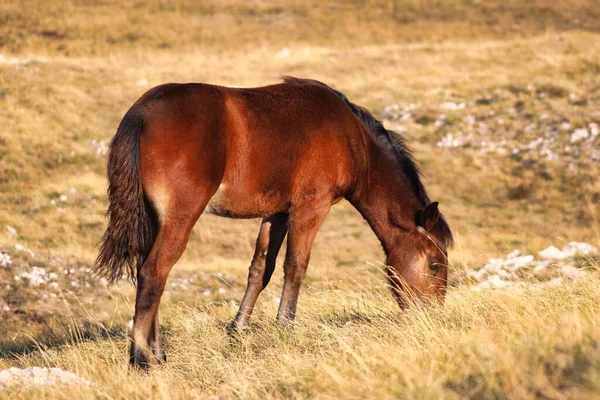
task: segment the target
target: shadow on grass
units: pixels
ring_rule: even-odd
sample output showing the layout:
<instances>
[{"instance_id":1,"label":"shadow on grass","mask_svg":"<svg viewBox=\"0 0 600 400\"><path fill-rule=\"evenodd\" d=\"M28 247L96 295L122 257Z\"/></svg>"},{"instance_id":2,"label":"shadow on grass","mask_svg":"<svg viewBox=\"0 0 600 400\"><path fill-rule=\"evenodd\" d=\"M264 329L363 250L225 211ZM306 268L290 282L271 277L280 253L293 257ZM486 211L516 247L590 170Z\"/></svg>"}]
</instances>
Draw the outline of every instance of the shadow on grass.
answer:
<instances>
[{"instance_id":1,"label":"shadow on grass","mask_svg":"<svg viewBox=\"0 0 600 400\"><path fill-rule=\"evenodd\" d=\"M108 327L87 321L75 325L64 325L64 329L46 329L29 338L15 341L0 340L0 359L13 359L19 356L30 354L40 351L59 348L66 345L71 345L89 341L94 341L111 339L124 340L127 336L126 329L121 326L110 326Z\"/></svg>"}]
</instances>

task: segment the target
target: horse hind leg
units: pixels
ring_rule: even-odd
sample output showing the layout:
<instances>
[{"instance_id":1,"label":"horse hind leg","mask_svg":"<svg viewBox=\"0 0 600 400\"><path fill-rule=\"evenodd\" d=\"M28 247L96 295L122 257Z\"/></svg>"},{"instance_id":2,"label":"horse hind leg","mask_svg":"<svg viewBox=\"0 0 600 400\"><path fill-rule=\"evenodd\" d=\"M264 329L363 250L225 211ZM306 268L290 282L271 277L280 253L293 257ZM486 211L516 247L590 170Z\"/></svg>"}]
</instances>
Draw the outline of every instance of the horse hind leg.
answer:
<instances>
[{"instance_id":1,"label":"horse hind leg","mask_svg":"<svg viewBox=\"0 0 600 400\"><path fill-rule=\"evenodd\" d=\"M288 230L287 225L288 215L283 213L278 213L264 219L261 224L256 244L255 253L249 269L248 281L246 291L238 312L232 325L232 328L237 331L244 329L248 324L258 297L262 291L268 284L275 268L277 256Z\"/></svg>"},{"instance_id":2,"label":"horse hind leg","mask_svg":"<svg viewBox=\"0 0 600 400\"><path fill-rule=\"evenodd\" d=\"M160 362L165 360L161 342L161 337L158 316L158 310L162 294L164 290L169 273L184 251L192 229L217 187L216 186L202 197L197 193L189 193L184 198L171 202L168 208L161 205L156 206L160 211L159 231L151 251L143 265L138 271L137 282L137 291L133 330L130 351L130 364L146 369L155 360Z\"/></svg>"}]
</instances>

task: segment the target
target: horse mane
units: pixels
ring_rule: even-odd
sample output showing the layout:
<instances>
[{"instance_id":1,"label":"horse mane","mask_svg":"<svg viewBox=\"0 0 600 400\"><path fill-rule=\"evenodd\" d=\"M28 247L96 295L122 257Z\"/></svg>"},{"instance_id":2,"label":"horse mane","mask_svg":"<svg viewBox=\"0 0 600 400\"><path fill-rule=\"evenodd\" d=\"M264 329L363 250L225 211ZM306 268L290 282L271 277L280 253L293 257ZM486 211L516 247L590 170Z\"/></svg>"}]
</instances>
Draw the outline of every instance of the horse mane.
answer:
<instances>
[{"instance_id":1,"label":"horse mane","mask_svg":"<svg viewBox=\"0 0 600 400\"><path fill-rule=\"evenodd\" d=\"M426 207L431 201L424 186L421 181L421 172L414 159L404 137L397 133L384 127L382 122L376 119L368 110L349 101L344 94L317 80L296 78L289 76L281 77L285 83L298 84L313 84L323 86L335 93L348 107L351 111L376 138L393 157L397 162L400 169L412 188L421 207ZM437 222L431 230L431 232L441 244L447 248L453 246L453 235L447 222L441 214Z\"/></svg>"}]
</instances>

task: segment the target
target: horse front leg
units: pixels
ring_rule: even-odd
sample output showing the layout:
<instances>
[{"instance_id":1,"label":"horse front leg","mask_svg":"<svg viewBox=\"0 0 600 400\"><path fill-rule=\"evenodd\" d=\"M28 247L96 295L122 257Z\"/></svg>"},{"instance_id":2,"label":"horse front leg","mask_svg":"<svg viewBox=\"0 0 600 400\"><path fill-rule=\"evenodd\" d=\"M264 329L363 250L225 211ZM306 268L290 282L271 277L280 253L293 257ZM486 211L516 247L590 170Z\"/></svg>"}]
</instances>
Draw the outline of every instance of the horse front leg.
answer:
<instances>
[{"instance_id":1,"label":"horse front leg","mask_svg":"<svg viewBox=\"0 0 600 400\"><path fill-rule=\"evenodd\" d=\"M310 204L303 207L295 207L294 212L290 217L288 224L289 230L287 248L284 266L284 283L281 300L277 316L277 320L284 323L292 321L295 317L300 288L304 279L309 261L312 247L318 231L329 211L332 203L329 199L324 201Z\"/></svg>"},{"instance_id":2,"label":"horse front leg","mask_svg":"<svg viewBox=\"0 0 600 400\"><path fill-rule=\"evenodd\" d=\"M249 269L247 288L238 312L231 327L238 332L248 326L249 320L259 295L268 284L275 268L277 256L288 230L287 221L289 216L283 213L278 213L264 219L263 218L256 243L255 253Z\"/></svg>"}]
</instances>

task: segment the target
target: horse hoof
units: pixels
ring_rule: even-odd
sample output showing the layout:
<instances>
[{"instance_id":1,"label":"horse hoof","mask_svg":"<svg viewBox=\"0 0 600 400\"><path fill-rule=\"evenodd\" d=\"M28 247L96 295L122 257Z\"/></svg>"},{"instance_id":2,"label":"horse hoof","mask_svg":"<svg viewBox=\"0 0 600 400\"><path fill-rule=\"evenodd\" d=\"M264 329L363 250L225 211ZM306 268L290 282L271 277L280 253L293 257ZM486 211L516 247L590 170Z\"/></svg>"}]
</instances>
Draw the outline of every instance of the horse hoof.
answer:
<instances>
[{"instance_id":1,"label":"horse hoof","mask_svg":"<svg viewBox=\"0 0 600 400\"><path fill-rule=\"evenodd\" d=\"M148 358L144 352L138 347L132 343L130 350L130 356L129 363L131 367L139 370L146 371L150 368L150 362Z\"/></svg>"},{"instance_id":2,"label":"horse hoof","mask_svg":"<svg viewBox=\"0 0 600 400\"><path fill-rule=\"evenodd\" d=\"M295 323L293 318L280 318L278 319L277 319L275 324L279 329L284 330L290 330L294 328Z\"/></svg>"},{"instance_id":3,"label":"horse hoof","mask_svg":"<svg viewBox=\"0 0 600 400\"><path fill-rule=\"evenodd\" d=\"M235 320L226 325L226 329L227 333L230 337L237 337L244 332L249 330L250 327L247 325L238 325L236 321Z\"/></svg>"},{"instance_id":4,"label":"horse hoof","mask_svg":"<svg viewBox=\"0 0 600 400\"><path fill-rule=\"evenodd\" d=\"M132 368L143 371L147 371L150 367L150 363L147 358L142 355L140 356L132 356L130 357L130 361L129 363Z\"/></svg>"}]
</instances>

